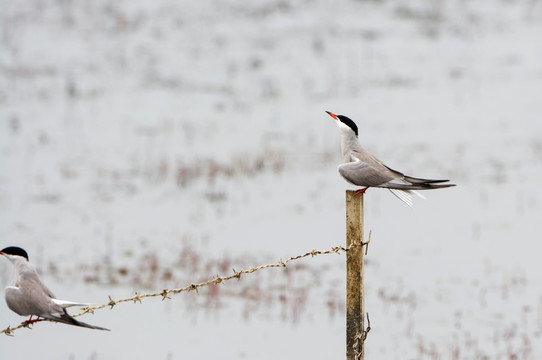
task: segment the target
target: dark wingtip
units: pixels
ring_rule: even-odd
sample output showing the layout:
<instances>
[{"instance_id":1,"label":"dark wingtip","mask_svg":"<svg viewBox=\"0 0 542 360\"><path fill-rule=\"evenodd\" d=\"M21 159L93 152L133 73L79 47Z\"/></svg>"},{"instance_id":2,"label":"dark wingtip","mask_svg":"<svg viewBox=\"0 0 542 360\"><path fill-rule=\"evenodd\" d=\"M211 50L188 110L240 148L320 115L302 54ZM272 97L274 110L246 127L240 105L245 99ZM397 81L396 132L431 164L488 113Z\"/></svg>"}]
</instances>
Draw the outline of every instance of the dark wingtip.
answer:
<instances>
[{"instance_id":1,"label":"dark wingtip","mask_svg":"<svg viewBox=\"0 0 542 360\"><path fill-rule=\"evenodd\" d=\"M53 316L41 316L43 317L56 322L63 323L76 326L83 327L91 329L101 330L108 331L112 331L109 329L105 328L88 324L84 322L76 320L75 318L68 314L66 310L64 308L64 314L57 316L51 315Z\"/></svg>"},{"instance_id":2,"label":"dark wingtip","mask_svg":"<svg viewBox=\"0 0 542 360\"><path fill-rule=\"evenodd\" d=\"M433 180L427 181L430 183L442 183L450 181L451 180L447 179L445 180Z\"/></svg>"},{"instance_id":3,"label":"dark wingtip","mask_svg":"<svg viewBox=\"0 0 542 360\"><path fill-rule=\"evenodd\" d=\"M455 184L427 184L429 187L429 189L435 189L442 188L453 187L457 185Z\"/></svg>"},{"instance_id":4,"label":"dark wingtip","mask_svg":"<svg viewBox=\"0 0 542 360\"><path fill-rule=\"evenodd\" d=\"M417 178L406 175L404 175L405 180L406 180L414 184L429 184L444 183L449 181L447 178L446 180L440 179L433 179Z\"/></svg>"},{"instance_id":5,"label":"dark wingtip","mask_svg":"<svg viewBox=\"0 0 542 360\"><path fill-rule=\"evenodd\" d=\"M92 326L92 329L107 331L111 331L110 329L96 326Z\"/></svg>"}]
</instances>

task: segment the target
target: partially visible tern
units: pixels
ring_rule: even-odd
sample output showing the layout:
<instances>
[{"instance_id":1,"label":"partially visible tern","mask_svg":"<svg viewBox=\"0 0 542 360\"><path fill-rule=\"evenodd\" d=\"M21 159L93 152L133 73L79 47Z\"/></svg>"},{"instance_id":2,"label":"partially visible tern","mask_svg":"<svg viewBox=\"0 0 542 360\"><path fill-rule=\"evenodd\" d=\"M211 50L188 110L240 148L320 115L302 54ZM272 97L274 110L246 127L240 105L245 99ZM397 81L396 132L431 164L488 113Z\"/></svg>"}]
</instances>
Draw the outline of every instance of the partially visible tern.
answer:
<instances>
[{"instance_id":1,"label":"partially visible tern","mask_svg":"<svg viewBox=\"0 0 542 360\"><path fill-rule=\"evenodd\" d=\"M387 188L396 196L401 200L412 207L412 194L424 197L415 190L428 190L455 186L455 184L444 184L447 180L440 180L416 178L405 175L388 167L375 157L368 152L360 145L358 137L358 127L351 119L343 115L336 115L328 111L325 111L335 120L341 131L341 147L343 162L338 168L339 173L350 183L364 188L357 191L358 194L363 193L370 187L374 187Z\"/></svg>"},{"instance_id":2,"label":"partially visible tern","mask_svg":"<svg viewBox=\"0 0 542 360\"><path fill-rule=\"evenodd\" d=\"M53 293L42 283L35 269L29 261L27 252L23 248L11 246L0 250L0 255L4 255L13 263L15 271L15 286L10 286L5 289L5 299L9 308L16 313L22 316L30 316L28 324L38 321L39 317L71 325L101 330L110 330L105 328L91 325L85 323L77 320L67 313L66 308L73 306L89 306L90 304L79 303L57 299ZM32 320L33 315L38 318Z\"/></svg>"}]
</instances>

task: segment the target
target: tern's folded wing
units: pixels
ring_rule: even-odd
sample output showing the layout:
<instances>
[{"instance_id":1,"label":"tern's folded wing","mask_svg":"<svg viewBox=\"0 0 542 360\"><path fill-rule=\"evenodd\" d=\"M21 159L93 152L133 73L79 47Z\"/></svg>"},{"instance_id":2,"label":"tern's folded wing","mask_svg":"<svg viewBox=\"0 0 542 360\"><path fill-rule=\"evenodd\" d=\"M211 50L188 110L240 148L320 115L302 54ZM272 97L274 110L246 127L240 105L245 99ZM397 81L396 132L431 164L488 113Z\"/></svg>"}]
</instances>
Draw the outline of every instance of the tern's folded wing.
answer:
<instances>
[{"instance_id":1,"label":"tern's folded wing","mask_svg":"<svg viewBox=\"0 0 542 360\"><path fill-rule=\"evenodd\" d=\"M343 164L341 164L338 168L339 173L349 182L358 186L368 186L375 187L388 182L394 178L391 175L388 171L382 171L362 161L357 161Z\"/></svg>"}]
</instances>

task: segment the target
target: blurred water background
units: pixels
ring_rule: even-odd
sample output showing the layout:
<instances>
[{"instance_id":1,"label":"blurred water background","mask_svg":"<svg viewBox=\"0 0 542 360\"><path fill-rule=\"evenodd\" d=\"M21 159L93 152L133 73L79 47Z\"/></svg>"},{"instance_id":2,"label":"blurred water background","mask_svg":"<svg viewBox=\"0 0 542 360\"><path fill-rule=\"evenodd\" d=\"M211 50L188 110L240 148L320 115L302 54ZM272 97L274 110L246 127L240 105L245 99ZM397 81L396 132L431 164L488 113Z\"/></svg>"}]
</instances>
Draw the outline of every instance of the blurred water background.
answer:
<instances>
[{"instance_id":1,"label":"blurred water background","mask_svg":"<svg viewBox=\"0 0 542 360\"><path fill-rule=\"evenodd\" d=\"M332 1L310 0L191 2L186 1L2 0L0 7L0 242L25 248L45 281L59 298L97 303L184 285L311 251L344 244L344 190L349 187L335 170L340 161L339 132L325 109L356 120L364 146L391 167L419 177L450 178L458 187L429 193L410 209L385 190L370 189L365 196L365 229L373 233L366 266L366 310L370 313L372 329L366 343L366 359L542 359L541 205L542 151L542 3L536 0ZM78 359L208 359L344 358L344 255L327 255L294 262L285 269L267 269L230 283L172 296L171 300L149 299L140 304L125 304L82 317L83 321L113 329L108 333L44 322L0 338L1 358ZM12 285L12 265L5 259L0 260L0 287ZM1 329L24 321L1 303Z\"/></svg>"}]
</instances>

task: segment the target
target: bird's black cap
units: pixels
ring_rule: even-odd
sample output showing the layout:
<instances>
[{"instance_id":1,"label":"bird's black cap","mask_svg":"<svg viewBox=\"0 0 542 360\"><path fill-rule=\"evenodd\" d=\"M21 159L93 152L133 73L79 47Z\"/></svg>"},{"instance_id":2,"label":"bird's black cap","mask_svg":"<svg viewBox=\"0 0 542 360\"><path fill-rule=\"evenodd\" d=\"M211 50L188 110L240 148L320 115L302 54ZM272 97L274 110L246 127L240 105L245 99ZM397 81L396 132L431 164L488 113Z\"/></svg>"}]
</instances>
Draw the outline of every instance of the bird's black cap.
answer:
<instances>
[{"instance_id":1,"label":"bird's black cap","mask_svg":"<svg viewBox=\"0 0 542 360\"><path fill-rule=\"evenodd\" d=\"M358 128L354 121L347 117L343 115L337 115L338 119L342 122L348 126L354 131L356 136L358 136Z\"/></svg>"},{"instance_id":2,"label":"bird's black cap","mask_svg":"<svg viewBox=\"0 0 542 360\"><path fill-rule=\"evenodd\" d=\"M21 256L27 259L28 261L28 256L27 252L23 249L19 247L10 246L0 250L0 253L2 253L10 255L16 255Z\"/></svg>"}]
</instances>

